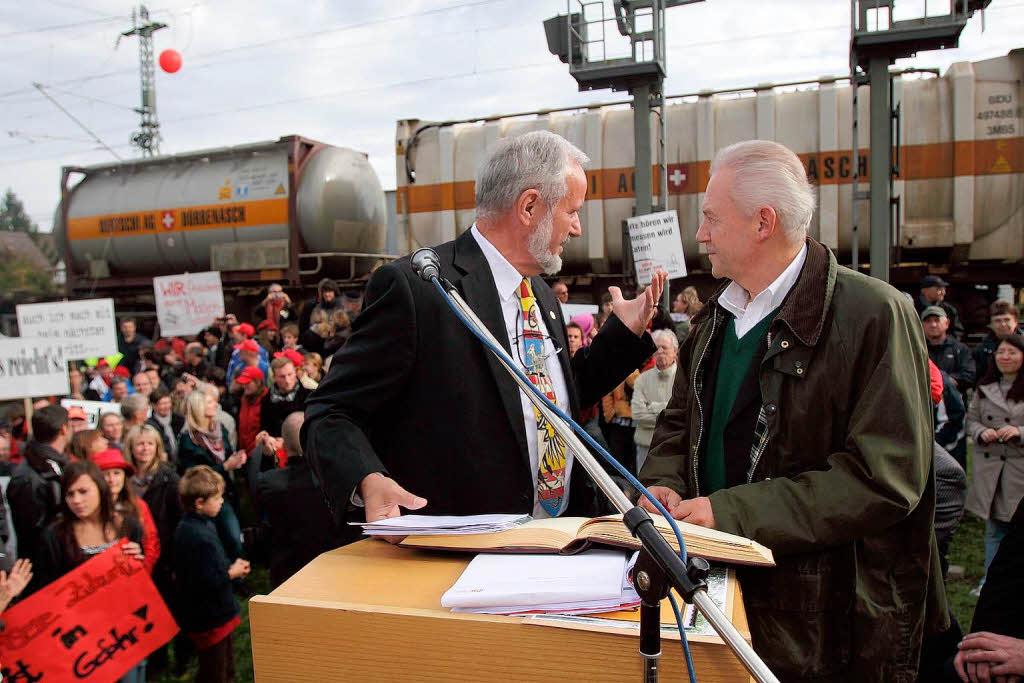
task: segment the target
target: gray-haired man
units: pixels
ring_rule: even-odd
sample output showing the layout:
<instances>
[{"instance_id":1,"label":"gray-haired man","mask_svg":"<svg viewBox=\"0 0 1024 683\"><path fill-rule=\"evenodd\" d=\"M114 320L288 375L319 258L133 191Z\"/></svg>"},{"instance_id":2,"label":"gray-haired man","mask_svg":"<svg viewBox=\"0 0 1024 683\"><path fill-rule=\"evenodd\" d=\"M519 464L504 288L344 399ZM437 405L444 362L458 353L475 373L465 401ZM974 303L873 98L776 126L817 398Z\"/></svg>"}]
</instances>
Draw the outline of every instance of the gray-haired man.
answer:
<instances>
[{"instance_id":1,"label":"gray-haired man","mask_svg":"<svg viewBox=\"0 0 1024 683\"><path fill-rule=\"evenodd\" d=\"M698 315L680 353L672 396L658 421L640 478L677 519L754 539L773 550L776 568L739 568L753 644L781 681L916 681L922 641L949 627L933 525L935 504L929 376L920 324L911 303L889 285L839 266L833 254L805 234L813 217L814 193L799 157L779 143L749 140L721 150L712 163L697 240L706 246L715 276L727 279Z\"/></svg>"},{"instance_id":2,"label":"gray-haired man","mask_svg":"<svg viewBox=\"0 0 1024 683\"><path fill-rule=\"evenodd\" d=\"M367 286L364 309L318 390L308 398L304 429L306 452L339 519L363 505L368 521L400 515L400 507L449 514L521 512L544 516L587 512L591 498L584 473L573 474L572 457L538 419L532 406L503 369L451 313L434 287L414 274L407 258L377 269ZM544 131L499 141L480 168L476 184L477 222L454 241L437 247L443 277L450 280L508 353L573 416L611 390L655 351L646 327L665 282L662 273L642 296L627 301L612 287L615 314L591 345L570 356L559 302L539 275L559 271L564 242L583 233L579 217L588 184L582 166L587 157L562 138Z\"/></svg>"}]
</instances>

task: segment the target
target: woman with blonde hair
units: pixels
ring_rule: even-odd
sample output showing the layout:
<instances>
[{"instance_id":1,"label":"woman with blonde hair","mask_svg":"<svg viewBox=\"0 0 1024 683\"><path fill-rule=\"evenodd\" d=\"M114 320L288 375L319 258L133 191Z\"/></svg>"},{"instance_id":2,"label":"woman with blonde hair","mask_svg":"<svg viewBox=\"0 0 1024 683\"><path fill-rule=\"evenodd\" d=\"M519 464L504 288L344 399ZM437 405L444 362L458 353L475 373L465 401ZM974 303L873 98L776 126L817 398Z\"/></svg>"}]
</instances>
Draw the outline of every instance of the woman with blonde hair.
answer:
<instances>
[{"instance_id":1,"label":"woman with blonde hair","mask_svg":"<svg viewBox=\"0 0 1024 683\"><path fill-rule=\"evenodd\" d=\"M124 454L136 471L128 483L137 496L148 506L156 527L157 537L163 550L152 572L153 581L165 602L173 608L175 597L173 582L173 547L175 530L181 519L182 513L178 489L180 478L168 462L168 458L160 432L150 424L132 427L125 438ZM165 653L154 655L155 659L167 658Z\"/></svg>"},{"instance_id":2,"label":"woman with blonde hair","mask_svg":"<svg viewBox=\"0 0 1024 683\"><path fill-rule=\"evenodd\" d=\"M689 286L683 289L682 295L683 299L686 303L686 311L691 319L697 315L703 307L703 305L699 298L696 288L692 286Z\"/></svg>"},{"instance_id":3,"label":"woman with blonde hair","mask_svg":"<svg viewBox=\"0 0 1024 683\"><path fill-rule=\"evenodd\" d=\"M351 323L348 314L340 308L333 311L330 316L330 324L332 331L332 336L325 340L323 350L324 355L333 356L345 343L351 334Z\"/></svg>"},{"instance_id":4,"label":"woman with blonde hair","mask_svg":"<svg viewBox=\"0 0 1024 683\"><path fill-rule=\"evenodd\" d=\"M314 352L306 352L304 356L302 367L303 372L300 379L304 387L311 391L316 389L324 374L323 367L323 360L321 354Z\"/></svg>"},{"instance_id":5,"label":"woman with blonde hair","mask_svg":"<svg viewBox=\"0 0 1024 683\"><path fill-rule=\"evenodd\" d=\"M215 519L227 555L232 561L242 555L240 524L236 513L237 498L232 479L229 473L243 467L248 457L244 451L237 451L229 455L228 450L230 443L227 429L216 420L219 404L212 394L198 388L189 394L185 401L186 425L179 438L178 459L178 472L183 473L196 465L208 465L225 479L224 504Z\"/></svg>"},{"instance_id":6,"label":"woman with blonde hair","mask_svg":"<svg viewBox=\"0 0 1024 683\"><path fill-rule=\"evenodd\" d=\"M325 342L334 335L335 330L331 323L329 313L318 306L313 311L310 317L310 323L309 328L304 331L300 337L301 345L305 350L319 353L323 353Z\"/></svg>"}]
</instances>

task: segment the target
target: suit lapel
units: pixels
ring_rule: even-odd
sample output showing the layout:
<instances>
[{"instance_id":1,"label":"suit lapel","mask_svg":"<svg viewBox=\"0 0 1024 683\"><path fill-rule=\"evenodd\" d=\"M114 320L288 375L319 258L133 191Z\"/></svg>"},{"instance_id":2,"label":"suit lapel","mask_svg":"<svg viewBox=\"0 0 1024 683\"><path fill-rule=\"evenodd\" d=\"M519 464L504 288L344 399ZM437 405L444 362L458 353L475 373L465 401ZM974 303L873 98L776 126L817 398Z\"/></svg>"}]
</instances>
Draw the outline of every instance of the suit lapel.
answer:
<instances>
[{"instance_id":1,"label":"suit lapel","mask_svg":"<svg viewBox=\"0 0 1024 683\"><path fill-rule=\"evenodd\" d=\"M468 229L456 240L454 252L454 267L464 275L451 283L458 288L465 300L506 352L512 355L509 343L509 335L503 320L499 298L489 266L473 235ZM494 377L498 391L524 461L529 465L529 456L524 429L524 418L519 390L502 363L488 349L483 349L489 367Z\"/></svg>"}]
</instances>

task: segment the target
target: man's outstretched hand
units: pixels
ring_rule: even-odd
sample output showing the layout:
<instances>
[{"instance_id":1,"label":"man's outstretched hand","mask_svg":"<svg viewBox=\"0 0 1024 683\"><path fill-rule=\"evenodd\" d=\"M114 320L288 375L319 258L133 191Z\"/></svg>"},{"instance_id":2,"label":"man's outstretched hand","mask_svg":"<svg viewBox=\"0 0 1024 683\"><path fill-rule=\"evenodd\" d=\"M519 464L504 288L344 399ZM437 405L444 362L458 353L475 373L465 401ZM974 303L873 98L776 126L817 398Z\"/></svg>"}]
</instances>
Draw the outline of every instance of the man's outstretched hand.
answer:
<instances>
[{"instance_id":1,"label":"man's outstretched hand","mask_svg":"<svg viewBox=\"0 0 1024 683\"><path fill-rule=\"evenodd\" d=\"M665 271L658 269L653 276L651 285L642 293L634 299L625 300L619 287L613 286L607 288L612 297L612 304L613 314L638 336L642 335L653 316L667 281L668 276Z\"/></svg>"}]
</instances>

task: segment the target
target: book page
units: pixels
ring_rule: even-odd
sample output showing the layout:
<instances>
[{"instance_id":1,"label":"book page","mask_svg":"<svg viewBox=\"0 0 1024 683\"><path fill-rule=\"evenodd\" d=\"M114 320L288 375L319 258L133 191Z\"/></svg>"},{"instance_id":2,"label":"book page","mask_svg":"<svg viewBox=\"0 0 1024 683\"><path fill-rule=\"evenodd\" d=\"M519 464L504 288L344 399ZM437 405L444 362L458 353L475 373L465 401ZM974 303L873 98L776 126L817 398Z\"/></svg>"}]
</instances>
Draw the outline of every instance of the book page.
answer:
<instances>
[{"instance_id":1,"label":"book page","mask_svg":"<svg viewBox=\"0 0 1024 683\"><path fill-rule=\"evenodd\" d=\"M578 529L588 519L580 517L561 517L555 518L532 520L509 530L486 534L464 535L438 535L424 536L410 535L400 545L404 547L444 548L471 550L532 549L555 551L560 550L573 539Z\"/></svg>"}]
</instances>

